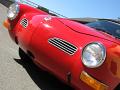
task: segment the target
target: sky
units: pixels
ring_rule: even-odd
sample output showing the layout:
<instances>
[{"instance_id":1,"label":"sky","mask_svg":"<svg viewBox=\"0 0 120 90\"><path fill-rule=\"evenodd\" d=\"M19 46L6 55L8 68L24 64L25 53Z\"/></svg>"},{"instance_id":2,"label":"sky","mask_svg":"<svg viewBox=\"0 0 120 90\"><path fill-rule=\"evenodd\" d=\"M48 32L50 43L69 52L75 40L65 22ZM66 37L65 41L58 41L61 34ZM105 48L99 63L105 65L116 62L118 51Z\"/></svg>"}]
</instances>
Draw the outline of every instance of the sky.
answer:
<instances>
[{"instance_id":1,"label":"sky","mask_svg":"<svg viewBox=\"0 0 120 90\"><path fill-rule=\"evenodd\" d=\"M47 8L63 15L67 17L74 18L82 18L86 17L101 18L107 18L118 19L116 18L120 17L120 0L31 0L31 1L36 3Z\"/></svg>"}]
</instances>

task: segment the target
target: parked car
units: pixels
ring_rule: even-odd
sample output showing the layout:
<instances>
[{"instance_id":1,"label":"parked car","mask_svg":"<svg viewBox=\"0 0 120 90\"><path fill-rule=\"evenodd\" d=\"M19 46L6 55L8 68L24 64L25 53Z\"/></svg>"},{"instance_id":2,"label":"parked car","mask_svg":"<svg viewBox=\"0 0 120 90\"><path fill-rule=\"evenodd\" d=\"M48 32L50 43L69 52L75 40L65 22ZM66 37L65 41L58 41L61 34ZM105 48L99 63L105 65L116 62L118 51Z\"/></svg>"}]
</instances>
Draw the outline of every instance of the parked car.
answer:
<instances>
[{"instance_id":1,"label":"parked car","mask_svg":"<svg viewBox=\"0 0 120 90\"><path fill-rule=\"evenodd\" d=\"M45 12L46 11L35 8L32 7L27 5L18 3L14 3L9 7L7 15L7 19L5 20L4 25L8 30L10 36L15 43L20 47L19 52L20 55L25 53L27 55L31 58L36 65L47 70L47 71L51 73L57 77L64 82L75 88L77 90L112 90L119 86L120 80L120 24L118 23L106 20L99 20L95 22L84 24L79 23L66 18L61 18L52 13L49 13L49 11Z\"/></svg>"}]
</instances>

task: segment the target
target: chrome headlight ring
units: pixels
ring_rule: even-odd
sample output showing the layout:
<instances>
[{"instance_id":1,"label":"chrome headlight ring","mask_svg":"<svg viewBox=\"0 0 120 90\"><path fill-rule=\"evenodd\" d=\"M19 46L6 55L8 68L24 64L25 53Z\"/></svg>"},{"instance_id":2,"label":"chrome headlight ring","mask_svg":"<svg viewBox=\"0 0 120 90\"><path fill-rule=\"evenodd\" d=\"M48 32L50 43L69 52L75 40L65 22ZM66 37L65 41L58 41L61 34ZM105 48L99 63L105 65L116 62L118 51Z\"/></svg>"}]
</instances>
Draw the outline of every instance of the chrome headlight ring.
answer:
<instances>
[{"instance_id":1,"label":"chrome headlight ring","mask_svg":"<svg viewBox=\"0 0 120 90\"><path fill-rule=\"evenodd\" d=\"M82 52L82 61L85 66L91 68L95 68L101 66L105 60L106 56L106 50L104 46L102 46L104 45L98 42L92 42L94 43L89 43L89 44L85 46Z\"/></svg>"},{"instance_id":2,"label":"chrome headlight ring","mask_svg":"<svg viewBox=\"0 0 120 90\"><path fill-rule=\"evenodd\" d=\"M20 8L19 9L19 4L15 3L13 4L11 4L8 9L7 14L8 19L12 20L16 18L18 15Z\"/></svg>"}]
</instances>

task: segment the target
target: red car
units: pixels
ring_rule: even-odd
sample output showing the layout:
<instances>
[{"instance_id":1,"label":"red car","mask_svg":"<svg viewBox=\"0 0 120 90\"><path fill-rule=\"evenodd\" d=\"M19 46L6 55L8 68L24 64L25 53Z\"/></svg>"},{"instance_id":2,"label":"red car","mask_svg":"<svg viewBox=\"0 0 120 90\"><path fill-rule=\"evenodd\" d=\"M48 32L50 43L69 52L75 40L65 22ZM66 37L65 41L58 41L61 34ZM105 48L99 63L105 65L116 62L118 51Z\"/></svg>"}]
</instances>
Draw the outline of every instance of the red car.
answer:
<instances>
[{"instance_id":1,"label":"red car","mask_svg":"<svg viewBox=\"0 0 120 90\"><path fill-rule=\"evenodd\" d=\"M5 20L4 25L7 28L12 39L20 48L19 51L20 55L24 53L26 53L33 61L36 65L44 69L58 77L61 80L75 88L77 90L112 90L116 88L118 89L120 81L120 24L114 21L104 20L99 20L95 22L89 23L85 25L65 18L61 18L54 15L56 14L51 13L46 9L42 10L26 5L18 3L14 3L9 7L7 15L8 18Z\"/></svg>"}]
</instances>

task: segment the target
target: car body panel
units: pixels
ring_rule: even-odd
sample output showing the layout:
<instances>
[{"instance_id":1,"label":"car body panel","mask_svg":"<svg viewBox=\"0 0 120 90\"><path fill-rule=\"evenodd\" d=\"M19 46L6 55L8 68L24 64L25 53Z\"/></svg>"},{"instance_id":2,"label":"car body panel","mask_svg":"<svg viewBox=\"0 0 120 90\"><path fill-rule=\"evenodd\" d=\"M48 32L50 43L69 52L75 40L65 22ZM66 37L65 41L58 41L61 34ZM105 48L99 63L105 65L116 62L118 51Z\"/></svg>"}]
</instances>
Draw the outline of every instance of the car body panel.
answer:
<instances>
[{"instance_id":1,"label":"car body panel","mask_svg":"<svg viewBox=\"0 0 120 90\"><path fill-rule=\"evenodd\" d=\"M92 90L94 89L82 81L80 79L81 72L84 71L86 72L95 79L108 86L108 90L113 90L120 82L120 41L117 39L105 33L98 32L94 29L89 27L70 20L57 17L53 16L51 16L45 12L36 9L26 5L20 4L20 12L16 19L11 21L12 20L9 20L11 29L10 27L9 32L12 39L16 42L18 42L19 47L23 49L26 53L31 52L34 57L32 58L36 65L37 64L40 68L41 66L44 68L49 72L55 75L63 81L69 84L78 90ZM104 63L99 67L95 68L89 68L83 65L81 58L83 48L88 44L93 42L98 42L105 46L107 55L106 54L106 59ZM49 39L51 39L52 38L58 38L67 42L77 47L77 51L73 54L71 55L65 52L60 49L49 43ZM28 25L26 28L21 25L21 20L24 19L24 18L28 20ZM71 75L70 80L68 78L68 74L70 74Z\"/></svg>"},{"instance_id":2,"label":"car body panel","mask_svg":"<svg viewBox=\"0 0 120 90\"><path fill-rule=\"evenodd\" d=\"M77 22L72 21L70 20L59 18L60 21L64 24L69 27L76 32L81 33L88 35L89 35L97 37L104 39L106 39L112 41L116 43L119 43L120 45L120 40L115 38L115 37L112 36L106 33L100 32L97 31L99 30L96 30L87 26L84 25ZM80 28L83 27L85 28Z\"/></svg>"}]
</instances>

